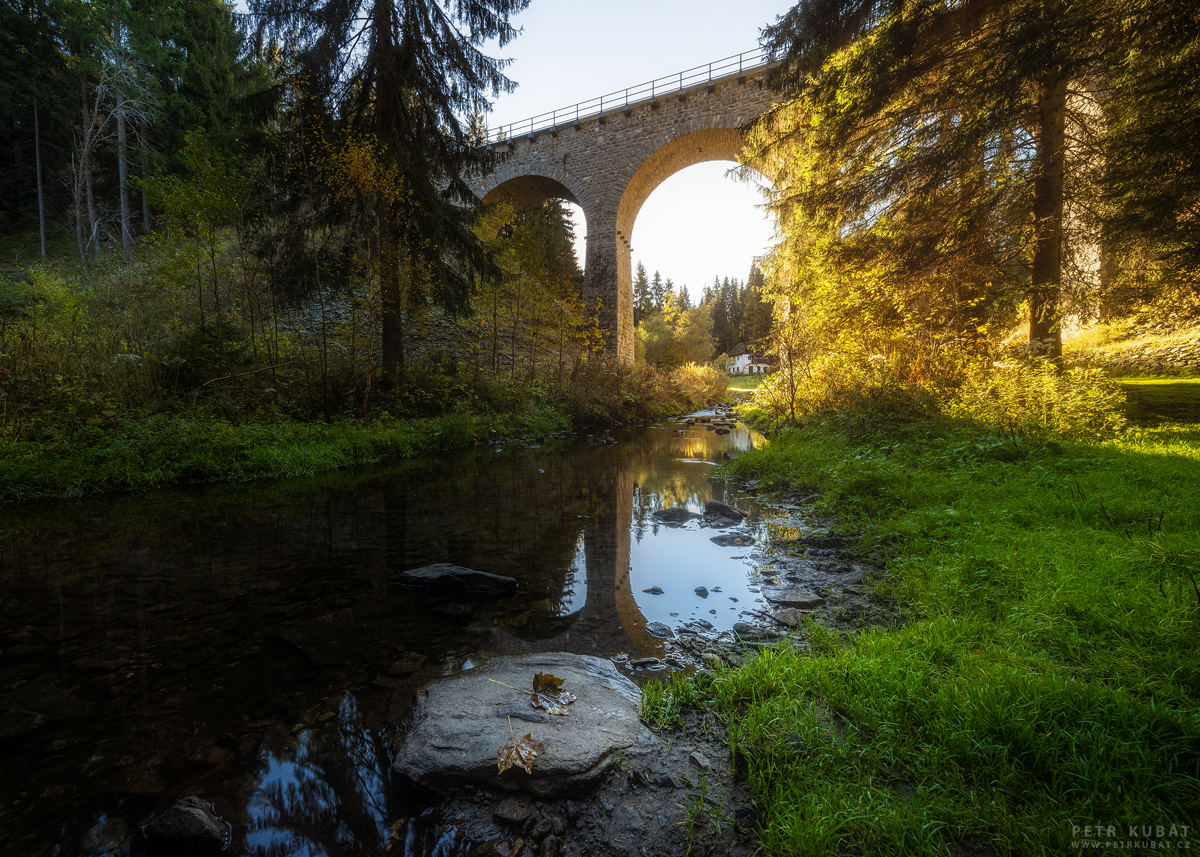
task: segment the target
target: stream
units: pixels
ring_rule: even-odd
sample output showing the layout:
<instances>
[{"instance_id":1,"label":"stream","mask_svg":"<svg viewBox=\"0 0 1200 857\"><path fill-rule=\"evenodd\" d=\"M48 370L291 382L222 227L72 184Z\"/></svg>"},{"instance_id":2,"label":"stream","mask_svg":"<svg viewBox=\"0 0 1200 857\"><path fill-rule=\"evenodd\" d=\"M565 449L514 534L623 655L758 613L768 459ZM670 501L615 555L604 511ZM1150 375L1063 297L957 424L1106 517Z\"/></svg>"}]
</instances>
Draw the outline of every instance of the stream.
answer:
<instances>
[{"instance_id":1,"label":"stream","mask_svg":"<svg viewBox=\"0 0 1200 857\"><path fill-rule=\"evenodd\" d=\"M715 464L763 442L761 436L739 424L723 429L679 419L597 433L493 444L448 459L342 472L290 482L212 487L1 511L0 538L0 853L11 855L139 855L142 824L186 795L201 796L231 825L230 855L456 855L469 851L470 833L439 822L436 804L392 781L389 750L417 687L504 653L562 651L616 658L623 673L640 683L672 674L669 665L632 666L637 658L664 657L664 644L646 625L704 620L720 633L761 606L757 568L768 529L787 515L762 506L713 475ZM500 600L458 600L400 589L398 573L442 561L518 579L517 594ZM652 512L679 505L700 513L709 499L728 503L750 513L734 530L662 524Z\"/></svg>"}]
</instances>

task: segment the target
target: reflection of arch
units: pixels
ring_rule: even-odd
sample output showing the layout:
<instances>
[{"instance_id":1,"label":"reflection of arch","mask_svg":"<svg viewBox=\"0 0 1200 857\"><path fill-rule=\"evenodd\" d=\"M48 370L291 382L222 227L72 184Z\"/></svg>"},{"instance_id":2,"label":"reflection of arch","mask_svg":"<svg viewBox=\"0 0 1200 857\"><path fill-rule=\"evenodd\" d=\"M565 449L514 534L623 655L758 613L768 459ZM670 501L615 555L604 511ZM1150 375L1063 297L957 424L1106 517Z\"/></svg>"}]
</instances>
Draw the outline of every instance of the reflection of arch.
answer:
<instances>
[{"instance_id":1,"label":"reflection of arch","mask_svg":"<svg viewBox=\"0 0 1200 857\"><path fill-rule=\"evenodd\" d=\"M581 609L571 615L571 624L565 632L542 638L526 639L493 626L488 648L505 653L532 651L566 651L605 656L625 651L632 656L662 656L665 650L663 641L645 632L647 621L636 603L629 574L630 537L633 509L634 473L627 461L616 461L614 471L590 485L594 502L584 528L587 587L585 603Z\"/></svg>"}]
</instances>

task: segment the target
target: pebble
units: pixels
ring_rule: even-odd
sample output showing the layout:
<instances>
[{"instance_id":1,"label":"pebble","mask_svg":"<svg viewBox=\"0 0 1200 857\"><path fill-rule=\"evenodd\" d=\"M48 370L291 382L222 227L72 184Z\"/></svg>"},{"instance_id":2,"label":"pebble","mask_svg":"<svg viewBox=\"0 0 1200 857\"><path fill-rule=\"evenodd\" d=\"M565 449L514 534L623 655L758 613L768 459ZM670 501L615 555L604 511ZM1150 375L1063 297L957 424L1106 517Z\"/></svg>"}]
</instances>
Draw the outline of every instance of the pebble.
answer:
<instances>
[{"instance_id":1,"label":"pebble","mask_svg":"<svg viewBox=\"0 0 1200 857\"><path fill-rule=\"evenodd\" d=\"M698 751L694 751L689 755L689 759L700 771L709 772L713 769L713 763L705 755Z\"/></svg>"}]
</instances>

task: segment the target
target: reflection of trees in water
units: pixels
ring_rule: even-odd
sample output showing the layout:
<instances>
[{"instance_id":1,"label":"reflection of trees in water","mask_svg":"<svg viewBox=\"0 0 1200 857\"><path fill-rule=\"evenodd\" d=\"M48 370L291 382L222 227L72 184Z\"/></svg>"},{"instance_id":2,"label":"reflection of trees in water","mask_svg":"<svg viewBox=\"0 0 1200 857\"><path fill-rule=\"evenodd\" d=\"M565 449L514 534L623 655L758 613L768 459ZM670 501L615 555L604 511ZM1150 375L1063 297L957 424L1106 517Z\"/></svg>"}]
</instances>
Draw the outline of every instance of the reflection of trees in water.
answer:
<instances>
[{"instance_id":1,"label":"reflection of trees in water","mask_svg":"<svg viewBox=\"0 0 1200 857\"><path fill-rule=\"evenodd\" d=\"M396 813L387 806L390 762L381 733L363 726L355 698L348 694L341 700L334 727L319 735L307 729L299 734L291 754L265 751L262 760L266 766L247 805L247 851L257 857L383 853L388 843L387 819Z\"/></svg>"}]
</instances>

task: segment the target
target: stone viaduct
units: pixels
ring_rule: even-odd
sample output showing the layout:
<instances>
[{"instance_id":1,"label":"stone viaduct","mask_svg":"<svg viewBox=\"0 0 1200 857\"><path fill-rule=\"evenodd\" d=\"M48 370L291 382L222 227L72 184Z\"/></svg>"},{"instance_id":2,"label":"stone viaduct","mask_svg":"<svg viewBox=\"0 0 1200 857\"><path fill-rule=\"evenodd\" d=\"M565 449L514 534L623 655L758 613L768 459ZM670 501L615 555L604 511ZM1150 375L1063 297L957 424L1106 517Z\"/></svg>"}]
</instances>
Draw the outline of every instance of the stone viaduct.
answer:
<instances>
[{"instance_id":1,"label":"stone viaduct","mask_svg":"<svg viewBox=\"0 0 1200 857\"><path fill-rule=\"evenodd\" d=\"M599 322L606 339L606 350L624 364L632 364L634 353L631 258L633 229L639 210L655 188L674 173L698 163L717 160L736 161L744 143L742 129L774 103L773 93L762 83L767 67L756 54L739 56L587 103L584 116L578 106L514 126L521 131L489 143L505 152L504 162L494 173L476 182L475 190L486 203L505 202L517 207L552 196L580 205L586 217L585 291L590 304L599 306Z\"/></svg>"}]
</instances>

